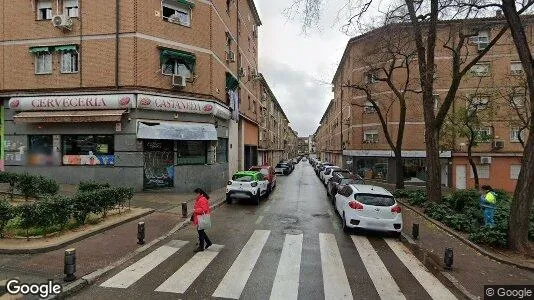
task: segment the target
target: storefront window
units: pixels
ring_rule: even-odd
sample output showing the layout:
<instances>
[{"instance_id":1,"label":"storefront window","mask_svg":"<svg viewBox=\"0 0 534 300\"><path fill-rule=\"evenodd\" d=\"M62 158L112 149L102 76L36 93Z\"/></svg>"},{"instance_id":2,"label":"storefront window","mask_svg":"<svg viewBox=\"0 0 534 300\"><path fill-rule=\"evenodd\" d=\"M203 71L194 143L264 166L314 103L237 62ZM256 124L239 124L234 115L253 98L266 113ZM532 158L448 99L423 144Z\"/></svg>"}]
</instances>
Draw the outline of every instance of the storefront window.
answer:
<instances>
[{"instance_id":1,"label":"storefront window","mask_svg":"<svg viewBox=\"0 0 534 300\"><path fill-rule=\"evenodd\" d=\"M204 141L177 141L177 165L184 165L203 164L207 164L207 143Z\"/></svg>"},{"instance_id":2,"label":"storefront window","mask_svg":"<svg viewBox=\"0 0 534 300\"><path fill-rule=\"evenodd\" d=\"M224 163L228 162L228 139L226 138L220 138L219 137L216 151L216 159L218 163Z\"/></svg>"},{"instance_id":3,"label":"storefront window","mask_svg":"<svg viewBox=\"0 0 534 300\"><path fill-rule=\"evenodd\" d=\"M370 157L362 158L354 157L352 161L353 167L358 175L365 179L369 179L386 180L388 171L388 162L387 158L382 158Z\"/></svg>"},{"instance_id":4,"label":"storefront window","mask_svg":"<svg viewBox=\"0 0 534 300\"><path fill-rule=\"evenodd\" d=\"M404 178L405 182L417 183L418 182L426 182L426 170L425 168L426 164L424 158L408 158L404 160Z\"/></svg>"},{"instance_id":5,"label":"storefront window","mask_svg":"<svg viewBox=\"0 0 534 300\"><path fill-rule=\"evenodd\" d=\"M54 165L53 154L53 139L52 135L28 135L28 165Z\"/></svg>"},{"instance_id":6,"label":"storefront window","mask_svg":"<svg viewBox=\"0 0 534 300\"><path fill-rule=\"evenodd\" d=\"M66 135L62 137L62 142L63 164L68 165L114 165L114 135Z\"/></svg>"}]
</instances>

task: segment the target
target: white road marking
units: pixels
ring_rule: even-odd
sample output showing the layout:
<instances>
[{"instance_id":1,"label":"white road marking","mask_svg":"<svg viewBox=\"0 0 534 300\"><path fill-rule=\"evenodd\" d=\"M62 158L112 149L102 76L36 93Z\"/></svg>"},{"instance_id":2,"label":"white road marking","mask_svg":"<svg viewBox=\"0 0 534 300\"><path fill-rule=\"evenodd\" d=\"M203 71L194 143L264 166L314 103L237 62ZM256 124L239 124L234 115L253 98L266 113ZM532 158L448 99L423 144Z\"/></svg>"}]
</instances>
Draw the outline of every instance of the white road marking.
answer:
<instances>
[{"instance_id":1,"label":"white road marking","mask_svg":"<svg viewBox=\"0 0 534 300\"><path fill-rule=\"evenodd\" d=\"M256 225L260 224L264 217L265 216L260 215L255 222L255 224L258 224Z\"/></svg>"},{"instance_id":2,"label":"white road marking","mask_svg":"<svg viewBox=\"0 0 534 300\"><path fill-rule=\"evenodd\" d=\"M271 231L265 230L256 230L252 235L230 268L212 296L224 298L239 299L240 296L266 242Z\"/></svg>"},{"instance_id":3,"label":"white road marking","mask_svg":"<svg viewBox=\"0 0 534 300\"><path fill-rule=\"evenodd\" d=\"M386 242L400 260L418 281L433 299L439 300L444 299L457 299L438 279L431 274L415 256L413 256L407 248L399 242L394 240L386 239Z\"/></svg>"},{"instance_id":4,"label":"white road marking","mask_svg":"<svg viewBox=\"0 0 534 300\"><path fill-rule=\"evenodd\" d=\"M321 259L323 280L325 299L353 299L352 293L338 247L335 237L333 234L320 233L319 236Z\"/></svg>"},{"instance_id":5,"label":"white road marking","mask_svg":"<svg viewBox=\"0 0 534 300\"><path fill-rule=\"evenodd\" d=\"M101 284L102 287L123 288L127 288L133 284L176 252L189 242L185 241L173 240L167 244L158 248L144 257Z\"/></svg>"},{"instance_id":6,"label":"white road marking","mask_svg":"<svg viewBox=\"0 0 534 300\"><path fill-rule=\"evenodd\" d=\"M178 293L183 294L213 260L219 253L223 249L224 245L216 245L214 244L204 251L196 253L192 258L155 290L156 291L163 292Z\"/></svg>"},{"instance_id":7,"label":"white road marking","mask_svg":"<svg viewBox=\"0 0 534 300\"><path fill-rule=\"evenodd\" d=\"M352 236L352 240L358 251L365 267L381 299L406 299L398 286L374 249L367 238L362 236Z\"/></svg>"},{"instance_id":8,"label":"white road marking","mask_svg":"<svg viewBox=\"0 0 534 300\"><path fill-rule=\"evenodd\" d=\"M291 235L287 234L285 239L277 271L271 292L270 299L276 300L281 299L289 300L298 298L299 281L302 248L303 238L303 234L295 235Z\"/></svg>"}]
</instances>

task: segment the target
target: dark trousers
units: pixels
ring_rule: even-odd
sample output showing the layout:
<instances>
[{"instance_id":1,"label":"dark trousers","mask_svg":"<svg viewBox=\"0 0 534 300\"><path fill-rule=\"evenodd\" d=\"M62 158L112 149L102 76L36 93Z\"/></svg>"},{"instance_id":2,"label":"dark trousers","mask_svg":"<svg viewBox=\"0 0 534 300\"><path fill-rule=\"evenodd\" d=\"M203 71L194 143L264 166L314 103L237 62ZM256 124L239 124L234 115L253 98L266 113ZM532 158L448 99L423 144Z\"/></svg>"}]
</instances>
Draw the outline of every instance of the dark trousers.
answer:
<instances>
[{"instance_id":1,"label":"dark trousers","mask_svg":"<svg viewBox=\"0 0 534 300\"><path fill-rule=\"evenodd\" d=\"M207 245L211 245L212 244L205 231L206 230L197 230L199 238L199 248L204 249L204 247L205 241Z\"/></svg>"}]
</instances>

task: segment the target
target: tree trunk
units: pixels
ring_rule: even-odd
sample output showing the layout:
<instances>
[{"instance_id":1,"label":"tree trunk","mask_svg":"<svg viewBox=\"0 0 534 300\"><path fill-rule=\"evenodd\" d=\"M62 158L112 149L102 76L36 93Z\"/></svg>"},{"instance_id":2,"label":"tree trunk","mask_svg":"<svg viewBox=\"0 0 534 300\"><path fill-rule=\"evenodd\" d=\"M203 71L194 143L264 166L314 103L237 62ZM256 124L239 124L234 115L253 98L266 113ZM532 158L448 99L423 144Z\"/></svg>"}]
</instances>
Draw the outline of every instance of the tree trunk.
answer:
<instances>
[{"instance_id":1,"label":"tree trunk","mask_svg":"<svg viewBox=\"0 0 534 300\"><path fill-rule=\"evenodd\" d=\"M477 168L472 156L472 148L473 146L472 137L471 137L469 142L467 156L468 154L468 160L470 165L472 169L474 179L475 183L475 187L478 191L479 187L479 178Z\"/></svg>"},{"instance_id":2,"label":"tree trunk","mask_svg":"<svg viewBox=\"0 0 534 300\"><path fill-rule=\"evenodd\" d=\"M397 149L395 152L395 156L396 174L396 189L403 189L404 187L404 163L401 150Z\"/></svg>"},{"instance_id":3,"label":"tree trunk","mask_svg":"<svg viewBox=\"0 0 534 300\"><path fill-rule=\"evenodd\" d=\"M425 122L425 131L426 153L427 169L426 188L428 200L432 202L437 203L441 202L441 171L439 155L439 146L438 137L431 123Z\"/></svg>"},{"instance_id":4,"label":"tree trunk","mask_svg":"<svg viewBox=\"0 0 534 300\"><path fill-rule=\"evenodd\" d=\"M510 213L509 222L508 237L509 247L514 250L524 253L528 253L529 249L528 237L529 221L534 198L534 129L532 126L532 116L530 116L531 120L531 126L528 138L524 149L521 170L518 178ZM509 25L513 40L525 73L529 90L530 112L534 111L534 70L534 62L526 36L514 1L512 0L502 0L503 12Z\"/></svg>"}]
</instances>

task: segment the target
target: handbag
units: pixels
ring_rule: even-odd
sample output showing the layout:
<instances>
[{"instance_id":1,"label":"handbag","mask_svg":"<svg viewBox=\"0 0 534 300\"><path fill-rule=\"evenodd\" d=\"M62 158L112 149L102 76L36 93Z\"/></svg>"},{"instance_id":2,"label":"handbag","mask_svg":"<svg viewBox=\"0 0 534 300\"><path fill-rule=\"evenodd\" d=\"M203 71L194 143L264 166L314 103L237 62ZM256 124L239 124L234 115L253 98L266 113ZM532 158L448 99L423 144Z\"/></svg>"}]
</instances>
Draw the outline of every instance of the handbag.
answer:
<instances>
[{"instance_id":1,"label":"handbag","mask_svg":"<svg viewBox=\"0 0 534 300\"><path fill-rule=\"evenodd\" d=\"M198 230L202 230L211 229L211 221L210 214L203 214L198 216Z\"/></svg>"}]
</instances>

